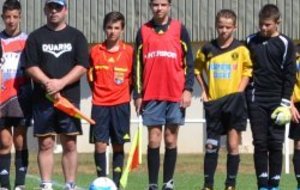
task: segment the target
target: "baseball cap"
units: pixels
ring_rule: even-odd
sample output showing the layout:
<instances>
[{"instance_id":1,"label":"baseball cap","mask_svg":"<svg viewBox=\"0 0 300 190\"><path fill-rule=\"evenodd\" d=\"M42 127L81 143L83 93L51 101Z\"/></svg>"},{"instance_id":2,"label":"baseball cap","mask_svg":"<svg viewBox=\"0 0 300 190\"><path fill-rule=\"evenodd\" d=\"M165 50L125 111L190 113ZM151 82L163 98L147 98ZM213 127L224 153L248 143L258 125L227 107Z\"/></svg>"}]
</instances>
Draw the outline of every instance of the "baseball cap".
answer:
<instances>
[{"instance_id":1,"label":"baseball cap","mask_svg":"<svg viewBox=\"0 0 300 190\"><path fill-rule=\"evenodd\" d=\"M60 4L58 5L66 6L66 0L46 0L46 4L53 3Z\"/></svg>"}]
</instances>

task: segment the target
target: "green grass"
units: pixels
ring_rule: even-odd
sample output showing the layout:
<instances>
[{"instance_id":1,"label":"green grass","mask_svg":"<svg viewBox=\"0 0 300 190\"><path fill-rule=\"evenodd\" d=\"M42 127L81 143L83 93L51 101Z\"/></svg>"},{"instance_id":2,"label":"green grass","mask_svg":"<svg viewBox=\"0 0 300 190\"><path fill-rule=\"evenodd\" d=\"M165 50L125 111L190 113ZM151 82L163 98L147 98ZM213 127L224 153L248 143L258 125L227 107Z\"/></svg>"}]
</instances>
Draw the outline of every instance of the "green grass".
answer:
<instances>
[{"instance_id":1,"label":"green grass","mask_svg":"<svg viewBox=\"0 0 300 190\"><path fill-rule=\"evenodd\" d=\"M200 190L203 183L203 155L188 155L182 154L178 156L177 166L175 174L175 180L176 190ZM256 179L254 174L253 163L251 154L244 154L241 158L241 162L237 188L240 190L256 190ZM78 177L77 182L78 186L87 189L91 181L96 178L94 163L93 158L93 154L80 154L80 164L78 170ZM139 169L132 171L129 177L127 190L145 190L147 183L147 175L146 162L144 158L143 163ZM35 153L30 155L29 175L26 180L26 186L28 190L38 189L39 183L39 177ZM219 160L219 162L215 178L215 190L224 190L224 182L226 175L226 153L222 151ZM291 174L283 174L281 182L281 190L295 190L296 182L292 171ZM53 178L56 183L60 185L64 184L63 176L60 165L60 155L56 155L55 160L56 160ZM62 186L54 186L56 190L62 189ZM160 172L160 179L162 178L162 174Z\"/></svg>"}]
</instances>

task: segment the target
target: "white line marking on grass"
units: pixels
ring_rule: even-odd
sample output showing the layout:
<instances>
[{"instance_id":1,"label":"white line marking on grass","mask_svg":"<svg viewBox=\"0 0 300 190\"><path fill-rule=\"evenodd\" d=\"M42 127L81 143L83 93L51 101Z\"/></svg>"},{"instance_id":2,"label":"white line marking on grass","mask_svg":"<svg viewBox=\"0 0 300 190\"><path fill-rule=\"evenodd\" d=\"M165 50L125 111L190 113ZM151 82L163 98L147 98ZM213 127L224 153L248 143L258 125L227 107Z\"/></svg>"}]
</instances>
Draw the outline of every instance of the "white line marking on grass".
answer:
<instances>
[{"instance_id":1,"label":"white line marking on grass","mask_svg":"<svg viewBox=\"0 0 300 190\"><path fill-rule=\"evenodd\" d=\"M53 186L55 186L59 188L64 188L65 185L61 183L55 182L57 181L52 181ZM25 175L29 178L33 179L40 182L40 177L33 175L29 174ZM84 190L86 189L78 186L77 185L76 190Z\"/></svg>"}]
</instances>

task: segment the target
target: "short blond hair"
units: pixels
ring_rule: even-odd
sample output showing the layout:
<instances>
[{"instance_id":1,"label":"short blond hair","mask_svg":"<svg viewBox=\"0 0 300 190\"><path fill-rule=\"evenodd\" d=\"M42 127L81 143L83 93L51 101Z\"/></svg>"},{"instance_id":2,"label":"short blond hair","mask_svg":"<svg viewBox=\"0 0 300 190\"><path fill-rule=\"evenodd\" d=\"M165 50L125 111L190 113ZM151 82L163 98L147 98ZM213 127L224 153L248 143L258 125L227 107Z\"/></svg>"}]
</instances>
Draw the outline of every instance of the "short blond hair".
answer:
<instances>
[{"instance_id":1,"label":"short blond hair","mask_svg":"<svg viewBox=\"0 0 300 190\"><path fill-rule=\"evenodd\" d=\"M229 19L232 19L235 26L237 17L234 11L229 9L222 9L219 11L218 12L216 16L216 24L218 23L221 17Z\"/></svg>"}]
</instances>

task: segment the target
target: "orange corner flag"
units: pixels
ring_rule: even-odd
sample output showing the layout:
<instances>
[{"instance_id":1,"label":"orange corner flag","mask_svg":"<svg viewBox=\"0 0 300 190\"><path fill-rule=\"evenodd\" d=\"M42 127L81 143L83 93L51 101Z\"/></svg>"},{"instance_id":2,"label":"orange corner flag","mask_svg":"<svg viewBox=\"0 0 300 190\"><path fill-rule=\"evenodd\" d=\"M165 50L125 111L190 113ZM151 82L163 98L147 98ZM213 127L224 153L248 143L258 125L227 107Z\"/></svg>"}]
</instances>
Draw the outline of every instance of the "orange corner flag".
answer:
<instances>
[{"instance_id":1,"label":"orange corner flag","mask_svg":"<svg viewBox=\"0 0 300 190\"><path fill-rule=\"evenodd\" d=\"M120 180L120 184L123 189L126 189L128 178L129 172L134 169L139 167L138 166L142 163L142 129L143 125L142 124L142 120L140 116L139 119L139 123L138 128L134 136L130 150L127 162L127 164L123 172Z\"/></svg>"},{"instance_id":2,"label":"orange corner flag","mask_svg":"<svg viewBox=\"0 0 300 190\"><path fill-rule=\"evenodd\" d=\"M46 95L47 98L52 102L53 102L55 108L71 116L76 118L85 120L91 124L94 125L95 123L95 121L87 116L83 113L77 108L67 99L60 95L59 95L55 98L49 95Z\"/></svg>"}]
</instances>

